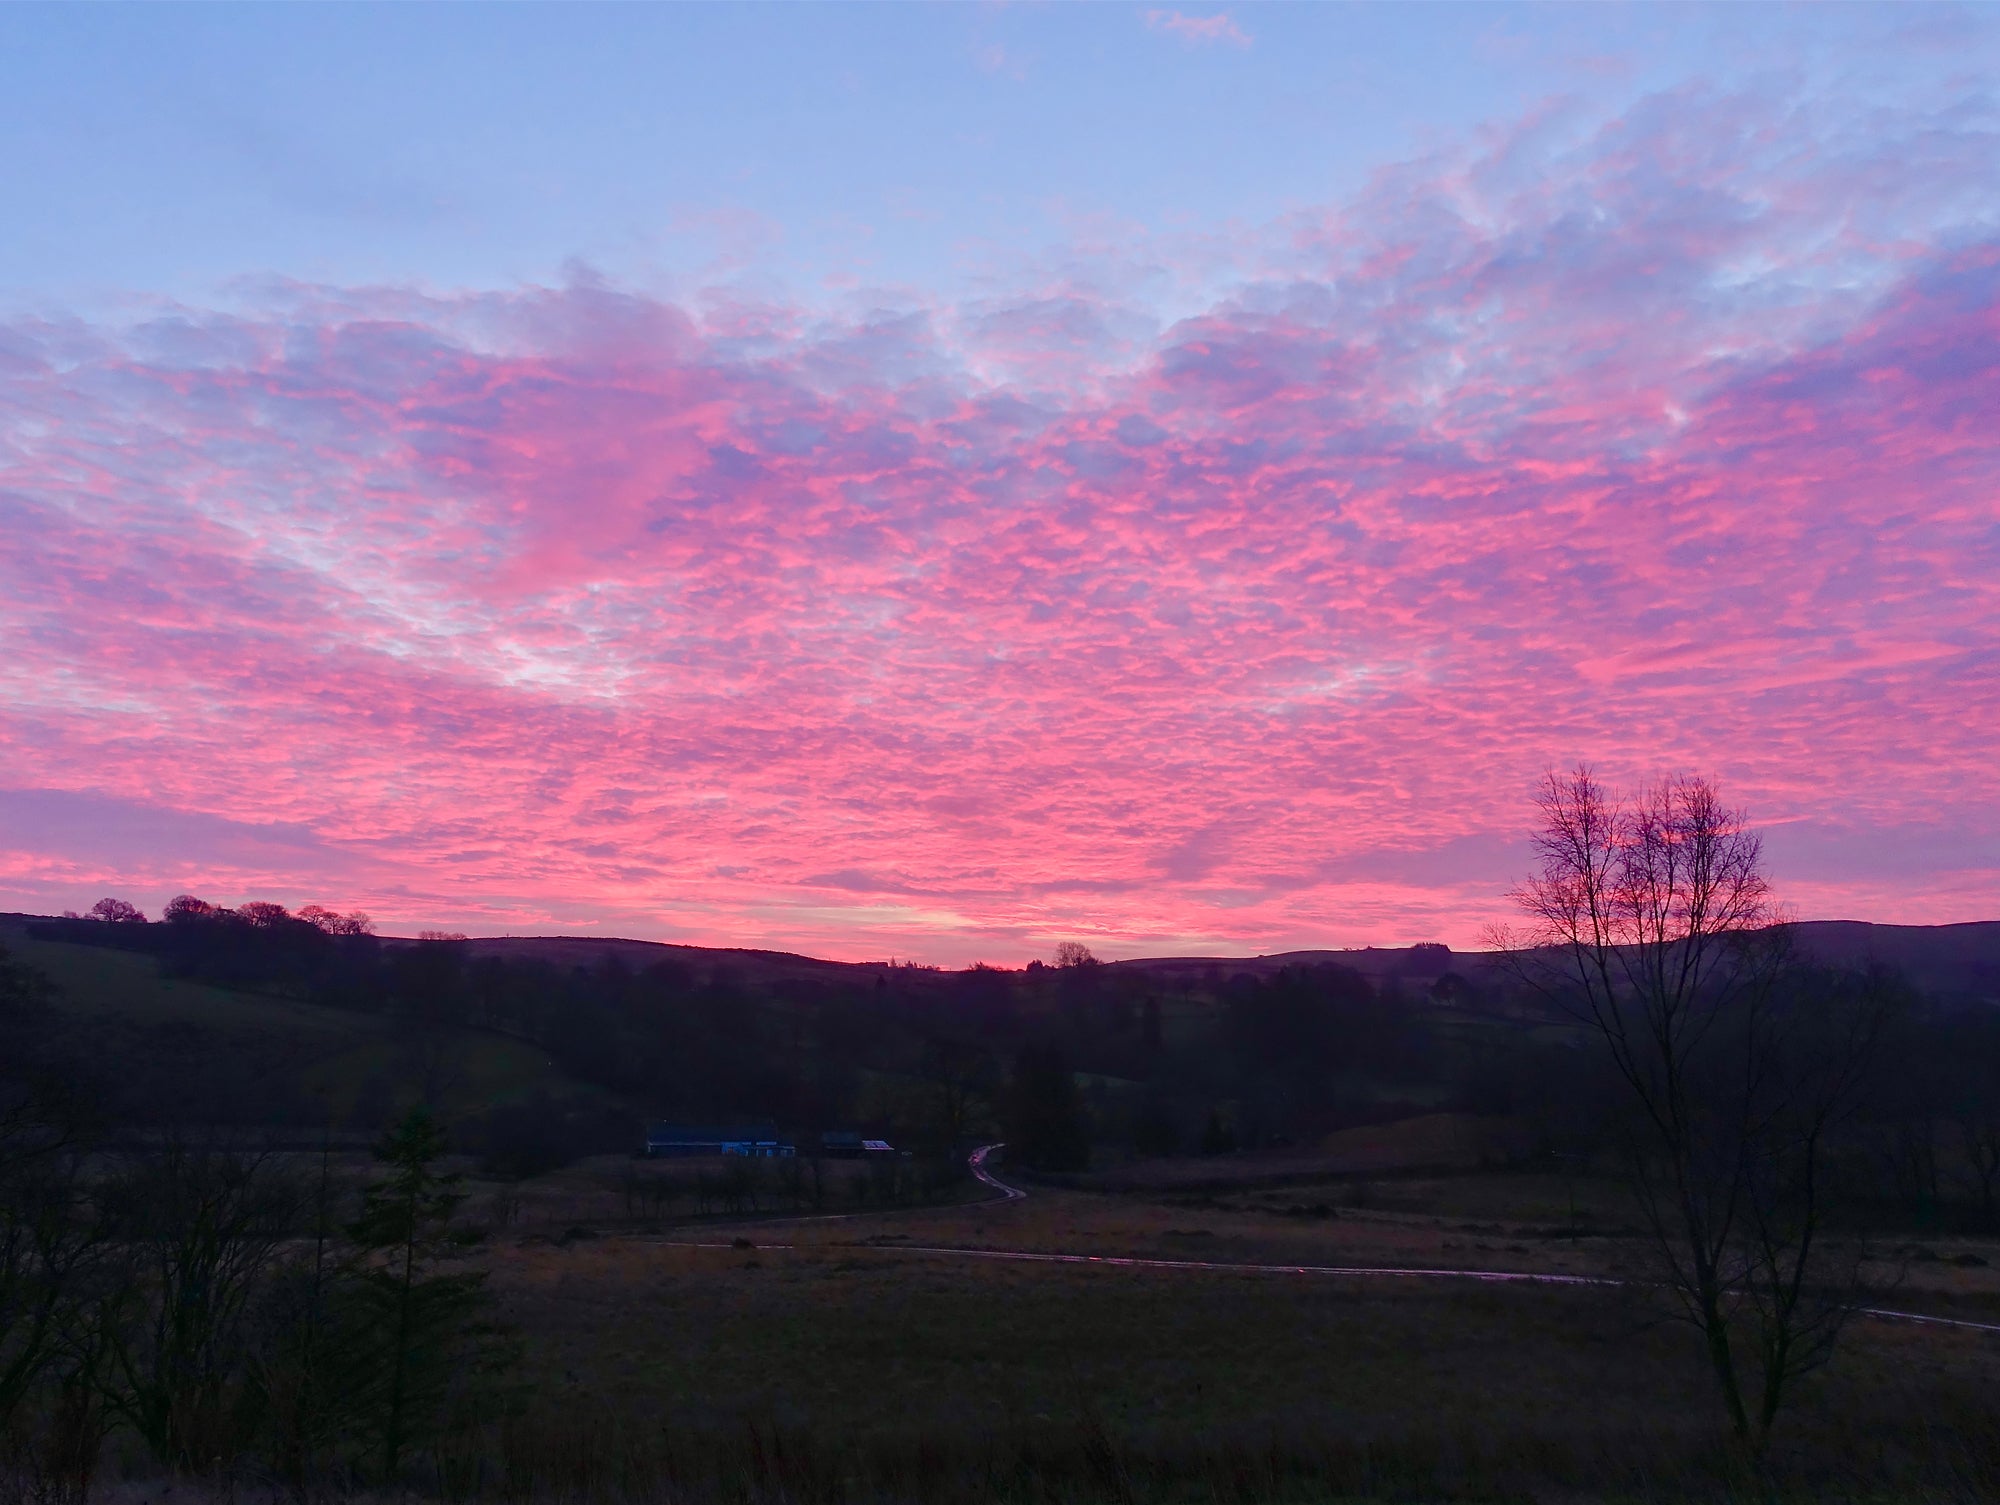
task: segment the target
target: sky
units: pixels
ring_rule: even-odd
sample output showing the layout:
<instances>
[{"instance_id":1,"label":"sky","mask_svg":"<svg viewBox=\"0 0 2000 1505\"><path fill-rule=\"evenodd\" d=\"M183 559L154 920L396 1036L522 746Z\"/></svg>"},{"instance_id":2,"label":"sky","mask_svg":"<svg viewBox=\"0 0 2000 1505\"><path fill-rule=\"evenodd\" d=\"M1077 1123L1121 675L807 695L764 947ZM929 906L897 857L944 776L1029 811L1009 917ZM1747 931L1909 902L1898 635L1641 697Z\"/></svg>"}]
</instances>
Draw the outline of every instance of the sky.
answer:
<instances>
[{"instance_id":1,"label":"sky","mask_svg":"<svg viewBox=\"0 0 2000 1505\"><path fill-rule=\"evenodd\" d=\"M367 909L384 931L612 934L872 959L1018 964L1072 938L1108 957L1437 941L1475 947L1526 870L1537 780L1583 760L1615 787L1705 772L1762 832L1777 892L1799 916L1939 924L2000 915L2000 11L1946 7L357 6L0 8L0 907L48 913L116 894L155 912L174 893Z\"/></svg>"}]
</instances>

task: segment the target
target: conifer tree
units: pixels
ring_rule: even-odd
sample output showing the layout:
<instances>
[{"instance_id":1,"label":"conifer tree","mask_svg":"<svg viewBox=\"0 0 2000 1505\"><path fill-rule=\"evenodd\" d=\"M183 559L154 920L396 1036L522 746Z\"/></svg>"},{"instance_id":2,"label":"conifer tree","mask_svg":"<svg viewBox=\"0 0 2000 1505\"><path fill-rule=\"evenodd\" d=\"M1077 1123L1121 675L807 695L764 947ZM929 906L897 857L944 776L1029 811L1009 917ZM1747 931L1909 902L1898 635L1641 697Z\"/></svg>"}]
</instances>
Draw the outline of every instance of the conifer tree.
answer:
<instances>
[{"instance_id":1,"label":"conifer tree","mask_svg":"<svg viewBox=\"0 0 2000 1505\"><path fill-rule=\"evenodd\" d=\"M365 1190L360 1216L348 1231L358 1251L351 1294L358 1308L360 1411L381 1460L384 1478L394 1480L411 1447L440 1429L454 1378L462 1371L476 1372L492 1355L481 1352L481 1339L490 1336L483 1272L447 1271L440 1267L463 1252L463 1239L455 1236L451 1221L463 1200L458 1176L440 1172L435 1164L445 1151L445 1133L426 1108L418 1107L391 1129L374 1151L386 1174Z\"/></svg>"}]
</instances>

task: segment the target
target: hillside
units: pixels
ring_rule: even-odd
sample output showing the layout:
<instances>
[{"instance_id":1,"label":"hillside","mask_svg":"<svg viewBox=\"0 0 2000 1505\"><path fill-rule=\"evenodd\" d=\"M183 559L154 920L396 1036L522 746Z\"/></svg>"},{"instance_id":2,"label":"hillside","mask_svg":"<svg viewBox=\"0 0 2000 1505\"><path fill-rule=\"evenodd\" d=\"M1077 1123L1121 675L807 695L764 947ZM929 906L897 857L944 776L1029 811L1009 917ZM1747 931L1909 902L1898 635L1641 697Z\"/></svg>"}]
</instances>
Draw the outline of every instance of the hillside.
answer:
<instances>
[{"instance_id":1,"label":"hillside","mask_svg":"<svg viewBox=\"0 0 2000 1505\"><path fill-rule=\"evenodd\" d=\"M1796 926L1802 944L1813 954L1830 963L1876 962L1903 972L1920 990L1945 996L1975 998L2000 1004L2000 920L1936 926L1885 925L1858 921L1810 921Z\"/></svg>"},{"instance_id":2,"label":"hillside","mask_svg":"<svg viewBox=\"0 0 2000 1505\"><path fill-rule=\"evenodd\" d=\"M675 964L705 982L722 974L758 985L780 982L840 982L893 970L885 963L843 963L792 953L744 948L707 947L616 938L545 936L475 937L464 944L467 956L474 959L489 957L505 961L529 960L564 968L595 968L611 957L635 971L664 963Z\"/></svg>"},{"instance_id":3,"label":"hillside","mask_svg":"<svg viewBox=\"0 0 2000 1505\"><path fill-rule=\"evenodd\" d=\"M419 1029L387 1016L330 1006L280 992L228 988L165 974L153 957L131 951L35 938L27 932L33 916L0 915L0 946L55 983L56 1025L119 1115L162 1120L238 1121L309 1128L370 1123L411 1098L426 1097L452 1119L535 1098L596 1099L602 1094L563 1071L545 1050L491 1030L450 1023Z\"/></svg>"},{"instance_id":4,"label":"hillside","mask_svg":"<svg viewBox=\"0 0 2000 1505\"><path fill-rule=\"evenodd\" d=\"M1006 1085L1030 1049L1054 1052L1101 1140L1163 1152L1218 1138L1245 1147L1302 1144L1353 1126L1448 1110L1493 1115L1536 1111L1573 1050L1574 1029L1511 985L1491 956L1430 946L1292 952L1270 956L1141 958L1098 966L963 971L830 961L781 952L572 937L428 940L329 933L271 906L276 915L141 926L0 916L0 943L58 985L61 1027L113 1113L133 1123L187 1120L368 1129L416 1099L432 1104L467 1146L514 1145L525 1160L625 1149L643 1117L773 1121L795 1132L866 1123L892 1139L938 1149L1005 1128ZM1950 1004L1994 998L2000 971L2000 924L1916 928L1835 923L1800 926L1806 949L1831 961L1882 960Z\"/></svg>"}]
</instances>

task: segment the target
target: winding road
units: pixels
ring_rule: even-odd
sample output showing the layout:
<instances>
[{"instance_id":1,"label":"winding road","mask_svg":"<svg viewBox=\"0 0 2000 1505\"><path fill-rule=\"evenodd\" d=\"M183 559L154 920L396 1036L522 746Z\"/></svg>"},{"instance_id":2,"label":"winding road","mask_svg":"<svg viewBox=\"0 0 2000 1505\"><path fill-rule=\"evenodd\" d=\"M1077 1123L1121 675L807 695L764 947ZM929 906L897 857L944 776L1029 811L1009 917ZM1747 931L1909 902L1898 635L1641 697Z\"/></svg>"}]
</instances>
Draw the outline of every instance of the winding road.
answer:
<instances>
[{"instance_id":1,"label":"winding road","mask_svg":"<svg viewBox=\"0 0 2000 1505\"><path fill-rule=\"evenodd\" d=\"M995 1200L1010 1201L1026 1200L1027 1192L1000 1181L987 1169L986 1160L991 1153L1004 1147L1003 1142L983 1146L973 1151L968 1160L969 1169L976 1179L1001 1195Z\"/></svg>"}]
</instances>

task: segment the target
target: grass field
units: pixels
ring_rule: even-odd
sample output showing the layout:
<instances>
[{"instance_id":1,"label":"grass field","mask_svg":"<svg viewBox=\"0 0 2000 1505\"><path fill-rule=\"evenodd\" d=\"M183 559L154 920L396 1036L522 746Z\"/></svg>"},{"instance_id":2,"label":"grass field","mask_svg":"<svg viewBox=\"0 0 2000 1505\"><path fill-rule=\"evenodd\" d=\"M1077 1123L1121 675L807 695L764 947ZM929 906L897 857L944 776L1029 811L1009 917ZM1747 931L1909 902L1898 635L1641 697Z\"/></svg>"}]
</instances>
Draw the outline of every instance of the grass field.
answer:
<instances>
[{"instance_id":1,"label":"grass field","mask_svg":"<svg viewBox=\"0 0 2000 1505\"><path fill-rule=\"evenodd\" d=\"M787 1498L1446 1499L1984 1499L2000 1491L2000 1336L1857 1321L1834 1365L1802 1384L1762 1480L1734 1477L1694 1338L1634 1291L996 1262L912 1246L1089 1253L1222 1262L1448 1266L1599 1273L1633 1269L1636 1250L1619 1237L1550 1237L1552 1209L1568 1209L1564 1177L1457 1172L1377 1182L1378 1205L1298 1214L1299 1183L1273 1189L1249 1166L1239 1189L1214 1187L1204 1195L1036 1189L1028 1201L825 1219L769 1219L620 1233L609 1189L569 1172L564 1216L600 1209L596 1237L502 1236L491 1251L494 1290L523 1343L536 1406L512 1436L508 1478L544 1490ZM2000 1323L2000 1247L1952 1243L1907 1266L1897 1304ZM1616 1189L1590 1182L1580 1195L1614 1214Z\"/></svg>"},{"instance_id":2,"label":"grass field","mask_svg":"<svg viewBox=\"0 0 2000 1505\"><path fill-rule=\"evenodd\" d=\"M1537 1170L1474 1168L1494 1124L1442 1115L1334 1133L1312 1152L1142 1161L1068 1185L1035 1184L1028 1202L889 1213L786 1226L785 1240L842 1244L877 1236L1021 1250L1230 1261L1477 1268L1563 1274L1629 1274L1644 1266L1637 1211L1615 1178ZM2000 1321L2000 1244L1991 1240L1931 1239L1872 1243L1885 1284L1958 1304L1973 1318ZM611 1232L633 1224L621 1184L633 1164L620 1157L601 1157L512 1188L542 1235L580 1224ZM644 1163L638 1174L693 1176L701 1162ZM754 1235L761 1220L743 1224Z\"/></svg>"},{"instance_id":3,"label":"grass field","mask_svg":"<svg viewBox=\"0 0 2000 1505\"><path fill-rule=\"evenodd\" d=\"M555 1098L598 1097L598 1089L576 1082L533 1046L492 1032L453 1028L436 1038L414 1039L381 1016L325 1007L295 998L222 989L187 980L161 977L157 961L145 954L33 939L19 922L0 922L0 943L20 961L41 971L58 986L57 1005L85 1034L92 1053L115 1067L141 1071L185 1059L190 1093L232 1089L235 1079L253 1078L263 1090L313 1105L314 1115L348 1121L373 1095L390 1103L411 1098L420 1077L429 1076L447 1117L543 1093ZM222 1087L215 1084L226 1071L234 1074Z\"/></svg>"},{"instance_id":4,"label":"grass field","mask_svg":"<svg viewBox=\"0 0 2000 1505\"><path fill-rule=\"evenodd\" d=\"M1133 1469L1241 1454L1333 1484L1311 1460L1345 1453L1348 1485L1405 1496L1639 1487L1649 1475L1692 1482L1711 1469L1718 1429L1698 1357L1686 1336L1617 1293L994 1264L866 1247L819 1237L796 1249L685 1249L625 1240L511 1249L495 1271L500 1295L523 1335L545 1416L597 1416L628 1441L660 1428L723 1437L755 1426L882 1458L995 1446L1085 1447L1096 1432ZM1778 1460L1806 1481L1869 1477L1886 1487L1963 1475L1992 1482L1991 1398L2000 1383L2000 1353L1978 1337L1877 1325L1858 1330L1836 1367L1803 1388ZM1863 1469L1856 1449L1881 1453Z\"/></svg>"},{"instance_id":5,"label":"grass field","mask_svg":"<svg viewBox=\"0 0 2000 1505\"><path fill-rule=\"evenodd\" d=\"M1273 1187L1246 1156L1238 1183L1189 1194L1035 1187L1027 1200L825 1216L634 1220L619 1189L625 1171L658 1169L602 1157L521 1184L471 1181L467 1215L487 1222L503 1198L518 1210L475 1254L521 1351L513 1401L441 1457L435 1487L455 1498L718 1505L1136 1501L1979 1501L2000 1498L2000 1334L1856 1321L1834 1365L1801 1385L1761 1472L1729 1449L1694 1338L1636 1290L995 1260L973 1251L1036 1251L1230 1263L1492 1268L1600 1273L1633 1267L1629 1240L1537 1233L1567 1191L1564 1178L1469 1170L1378 1177L1374 1204L1301 1215L1286 1201L1311 1183ZM1956 1241L1908 1265L1897 1306L2000 1323L2000 1246ZM1579 1196L1615 1212L1615 1187L1587 1181Z\"/></svg>"}]
</instances>

